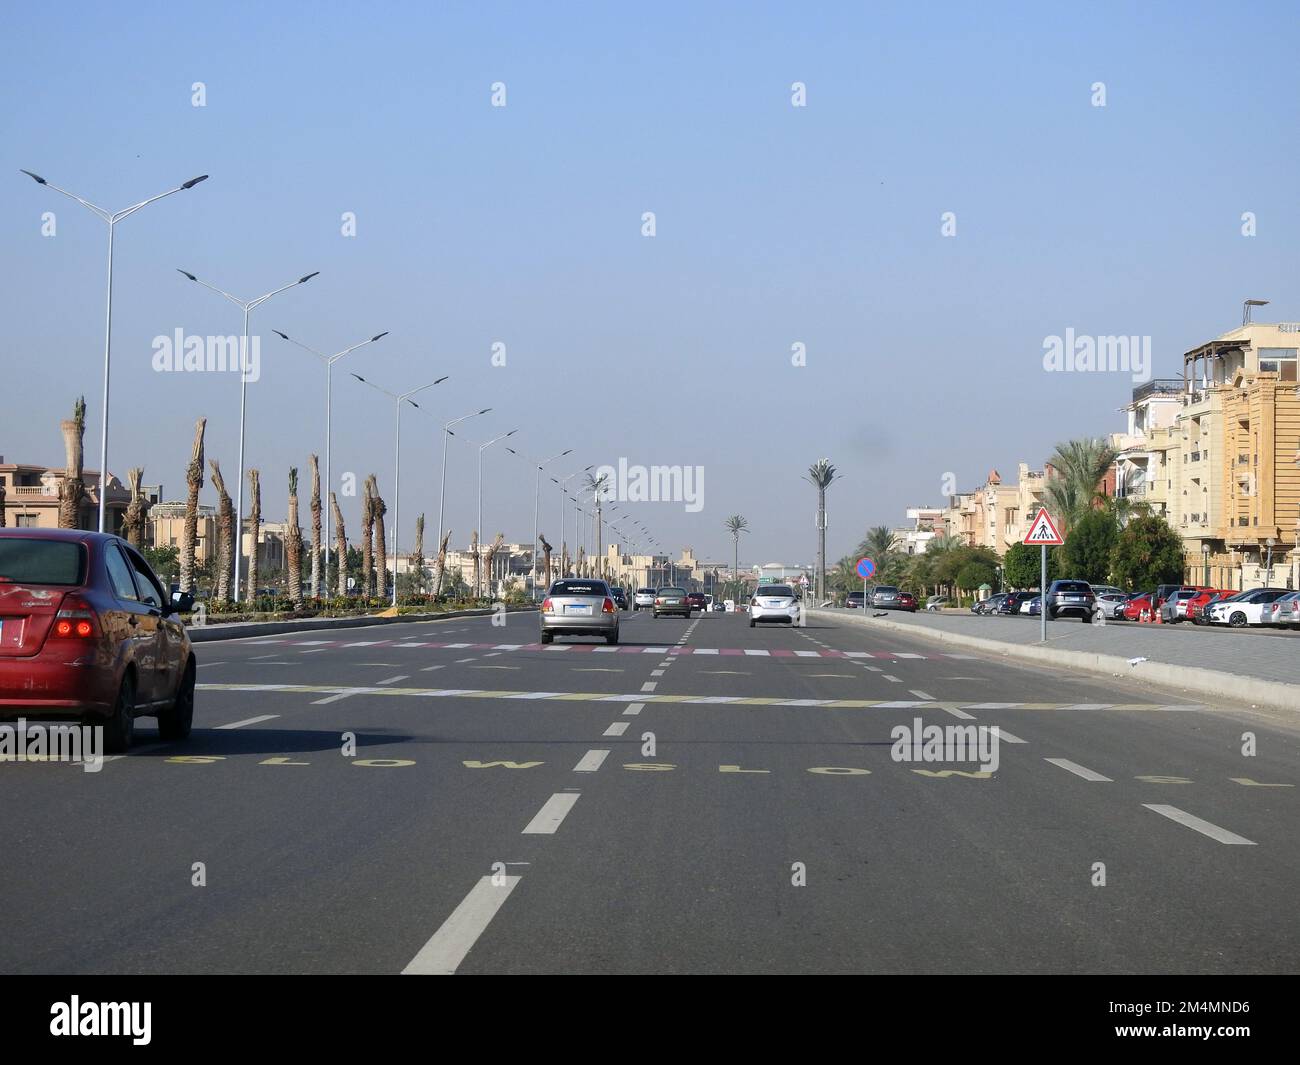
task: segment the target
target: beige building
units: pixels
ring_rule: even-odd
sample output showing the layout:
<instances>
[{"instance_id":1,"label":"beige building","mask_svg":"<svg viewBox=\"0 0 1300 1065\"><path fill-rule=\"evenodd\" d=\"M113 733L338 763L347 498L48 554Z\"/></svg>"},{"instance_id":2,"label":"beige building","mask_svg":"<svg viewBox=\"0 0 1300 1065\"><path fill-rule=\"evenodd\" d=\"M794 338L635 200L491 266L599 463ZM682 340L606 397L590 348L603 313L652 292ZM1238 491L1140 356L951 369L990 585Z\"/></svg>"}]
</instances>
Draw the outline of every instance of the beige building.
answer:
<instances>
[{"instance_id":1,"label":"beige building","mask_svg":"<svg viewBox=\"0 0 1300 1065\"><path fill-rule=\"evenodd\" d=\"M1188 578L1220 588L1250 588L1267 583L1300 588L1300 558L1296 550L1300 524L1300 397L1297 386L1297 356L1300 351L1300 323L1268 324L1248 324L1185 352L1181 408L1172 427L1173 445L1168 451L1170 519L1183 537Z\"/></svg>"},{"instance_id":2,"label":"beige building","mask_svg":"<svg viewBox=\"0 0 1300 1065\"><path fill-rule=\"evenodd\" d=\"M65 469L32 464L8 463L0 455L0 486L3 490L5 527L58 528L60 493L65 476ZM111 532L119 533L130 501L130 491L110 474L108 481L106 505L106 525ZM94 529L98 527L100 475L97 470L83 470L82 479L86 490L80 510L79 529ZM162 487L146 487L142 488L150 502L156 502Z\"/></svg>"},{"instance_id":3,"label":"beige building","mask_svg":"<svg viewBox=\"0 0 1300 1065\"><path fill-rule=\"evenodd\" d=\"M182 543L186 505L184 501L168 501L155 504L149 511L149 526L151 530L151 544L156 547L171 546L179 549ZM205 562L210 555L215 556L217 540L217 527L216 508L201 504L198 508L196 531L195 560L199 563Z\"/></svg>"}]
</instances>

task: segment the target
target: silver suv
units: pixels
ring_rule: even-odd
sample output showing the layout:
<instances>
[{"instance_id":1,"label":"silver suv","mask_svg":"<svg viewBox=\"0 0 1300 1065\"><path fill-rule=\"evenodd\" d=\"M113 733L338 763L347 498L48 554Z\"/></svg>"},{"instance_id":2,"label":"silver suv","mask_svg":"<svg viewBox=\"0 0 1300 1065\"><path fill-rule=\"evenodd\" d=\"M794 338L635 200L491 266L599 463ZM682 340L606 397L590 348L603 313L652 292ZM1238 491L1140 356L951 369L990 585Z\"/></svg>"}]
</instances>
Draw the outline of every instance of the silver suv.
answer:
<instances>
[{"instance_id":1,"label":"silver suv","mask_svg":"<svg viewBox=\"0 0 1300 1065\"><path fill-rule=\"evenodd\" d=\"M619 643L619 612L610 588L604 580L570 578L554 581L541 607L541 643L546 644L552 643L556 635L577 635L602 636L612 645Z\"/></svg>"}]
</instances>

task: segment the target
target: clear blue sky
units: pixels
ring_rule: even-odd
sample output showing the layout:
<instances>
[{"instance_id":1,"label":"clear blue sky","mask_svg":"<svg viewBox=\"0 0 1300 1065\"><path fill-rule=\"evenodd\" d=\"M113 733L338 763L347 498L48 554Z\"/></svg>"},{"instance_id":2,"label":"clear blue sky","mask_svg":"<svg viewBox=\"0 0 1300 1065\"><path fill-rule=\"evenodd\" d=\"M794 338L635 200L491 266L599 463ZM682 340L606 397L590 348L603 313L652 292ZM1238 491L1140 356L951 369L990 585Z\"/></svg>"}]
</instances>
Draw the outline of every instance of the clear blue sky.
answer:
<instances>
[{"instance_id":1,"label":"clear blue sky","mask_svg":"<svg viewBox=\"0 0 1300 1065\"><path fill-rule=\"evenodd\" d=\"M7 460L62 463L58 423L82 391L88 400L87 465L97 466L105 227L87 212L17 173L20 166L113 209L205 172L211 180L123 222L118 238L111 470L137 465L179 497L194 418L209 418L208 451L234 480L238 381L151 371L151 341L157 334L238 332L240 312L174 273L179 266L249 297L316 269L322 276L259 310L253 328L264 336L262 380L249 389L248 463L263 469L265 517L282 518L285 470L323 447L323 375L313 359L275 340L274 327L333 351L386 328L392 336L339 365L399 390L449 372L425 408L443 418L495 406L467 435L481 440L520 424L519 445L543 456L573 446L575 462L703 465L705 509L645 503L634 510L665 544L728 559L727 515L746 515L745 560L812 561L814 494L801 473L827 455L844 475L830 493L830 556L850 551L867 525L901 523L905 506L938 502L944 472L971 488L995 465L1009 479L1020 459L1038 466L1059 439L1122 429L1127 376L1044 374L1042 338L1063 332L1151 335L1157 376L1178 376L1184 349L1237 324L1244 297L1273 299L1258 320L1298 320L1296 8L1288 4L931 5L787 4L141 5L114 12L101 5L10 6L0 50L3 108L0 304L9 327L0 356L7 393L0 445ZM392 511L390 405L343 374L336 376L335 471L377 472ZM406 419L402 541L420 509L437 525L437 433L432 419ZM526 541L532 534L533 477L497 445L486 525ZM474 521L474 448L457 443L447 487L448 522L462 543ZM548 483L541 527L555 543L557 489ZM791 82L807 83L808 107L790 106ZM342 212L357 213L358 237L340 236ZM640 236L641 212L657 213L657 237ZM940 237L942 212L957 213L957 237ZM489 106L494 81L507 84L508 107ZM1256 212L1258 236L1240 236L1242 212ZM508 366L489 365L492 342L507 344ZM45 210L57 212L58 237L40 235ZM207 107L190 106L193 82L207 83ZM807 344L808 366L790 366L794 342ZM1090 106L1095 81L1106 83L1107 107Z\"/></svg>"}]
</instances>

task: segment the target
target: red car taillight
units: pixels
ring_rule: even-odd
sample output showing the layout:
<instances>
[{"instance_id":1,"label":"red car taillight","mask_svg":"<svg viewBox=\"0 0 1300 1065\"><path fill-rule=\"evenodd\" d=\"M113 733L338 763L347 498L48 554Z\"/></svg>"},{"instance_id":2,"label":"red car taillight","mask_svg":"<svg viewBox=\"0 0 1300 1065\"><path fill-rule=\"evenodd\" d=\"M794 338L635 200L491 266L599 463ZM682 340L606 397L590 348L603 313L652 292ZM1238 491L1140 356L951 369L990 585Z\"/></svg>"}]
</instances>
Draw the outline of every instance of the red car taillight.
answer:
<instances>
[{"instance_id":1,"label":"red car taillight","mask_svg":"<svg viewBox=\"0 0 1300 1065\"><path fill-rule=\"evenodd\" d=\"M57 615L51 634L55 638L88 639L98 638L101 634L98 617L88 603L80 599L70 599Z\"/></svg>"},{"instance_id":2,"label":"red car taillight","mask_svg":"<svg viewBox=\"0 0 1300 1065\"><path fill-rule=\"evenodd\" d=\"M611 598L605 598L603 606L603 612L607 613L611 613L615 612L615 606Z\"/></svg>"},{"instance_id":3,"label":"red car taillight","mask_svg":"<svg viewBox=\"0 0 1300 1065\"><path fill-rule=\"evenodd\" d=\"M544 599L542 606L542 612L547 613L552 612L552 602L549 597Z\"/></svg>"},{"instance_id":4,"label":"red car taillight","mask_svg":"<svg viewBox=\"0 0 1300 1065\"><path fill-rule=\"evenodd\" d=\"M662 604L663 601L662 598L656 597L657 598L653 601L657 604Z\"/></svg>"}]
</instances>

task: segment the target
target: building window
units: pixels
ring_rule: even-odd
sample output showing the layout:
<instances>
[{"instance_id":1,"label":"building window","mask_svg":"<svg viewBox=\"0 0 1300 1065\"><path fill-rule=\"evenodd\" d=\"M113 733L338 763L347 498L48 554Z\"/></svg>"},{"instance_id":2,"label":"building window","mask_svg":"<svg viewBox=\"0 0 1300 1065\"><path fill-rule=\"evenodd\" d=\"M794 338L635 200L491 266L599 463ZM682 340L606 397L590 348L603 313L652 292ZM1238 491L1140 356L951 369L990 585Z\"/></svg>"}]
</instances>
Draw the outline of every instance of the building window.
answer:
<instances>
[{"instance_id":1,"label":"building window","mask_svg":"<svg viewBox=\"0 0 1300 1065\"><path fill-rule=\"evenodd\" d=\"M20 514L16 516L16 527L21 528L32 528L37 527L37 516L33 514Z\"/></svg>"}]
</instances>

